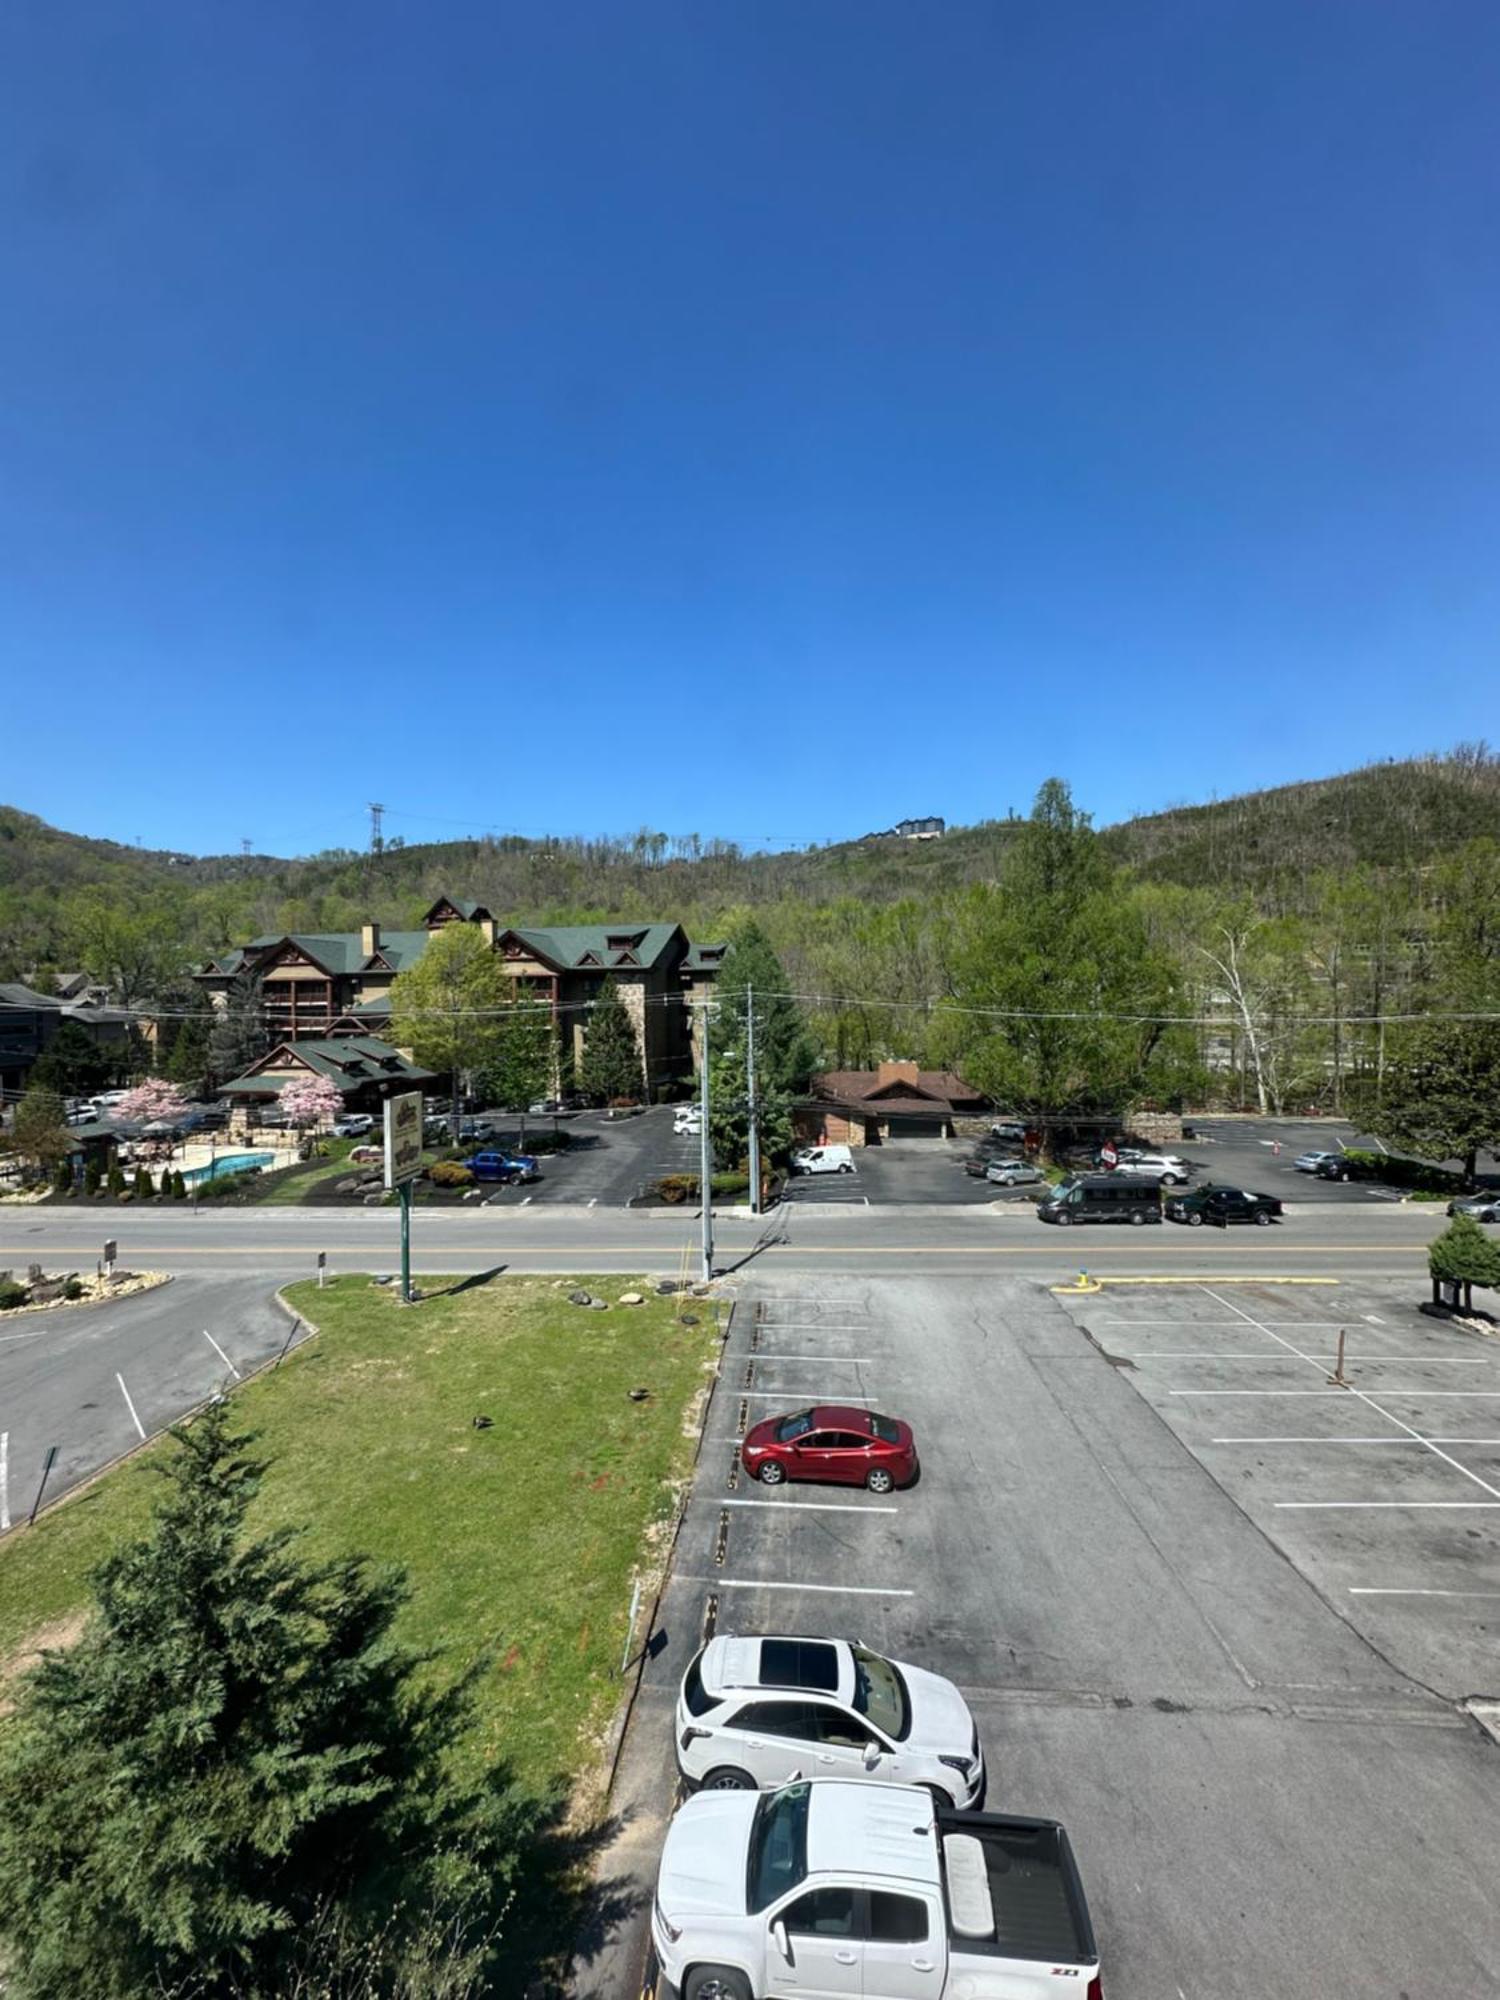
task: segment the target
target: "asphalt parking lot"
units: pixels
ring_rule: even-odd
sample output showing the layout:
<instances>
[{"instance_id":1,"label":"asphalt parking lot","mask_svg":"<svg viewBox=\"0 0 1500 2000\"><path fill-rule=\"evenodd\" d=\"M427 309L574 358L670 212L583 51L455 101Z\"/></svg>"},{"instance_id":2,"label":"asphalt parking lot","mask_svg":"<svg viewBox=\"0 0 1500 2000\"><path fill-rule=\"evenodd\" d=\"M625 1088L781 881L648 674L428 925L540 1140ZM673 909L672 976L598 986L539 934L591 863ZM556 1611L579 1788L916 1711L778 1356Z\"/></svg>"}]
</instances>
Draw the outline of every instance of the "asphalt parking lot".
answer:
<instances>
[{"instance_id":1,"label":"asphalt parking lot","mask_svg":"<svg viewBox=\"0 0 1500 2000\"><path fill-rule=\"evenodd\" d=\"M492 1198L497 1206L560 1203L625 1207L653 1179L667 1172L698 1170L698 1141L673 1135L673 1106L652 1106L636 1116L611 1119L602 1111L587 1111L559 1122L559 1128L569 1134L573 1144L562 1153L544 1155L539 1161L541 1179L529 1185L496 1190ZM513 1120L501 1120L497 1144L515 1144L520 1130ZM550 1119L529 1124L529 1132L553 1129Z\"/></svg>"},{"instance_id":2,"label":"asphalt parking lot","mask_svg":"<svg viewBox=\"0 0 1500 2000\"><path fill-rule=\"evenodd\" d=\"M1084 1874L1111 2000L1324 2000L1333 1992L1427 1995L1500 1991L1500 1924L1489 1857L1500 1834L1499 1750L1455 1703L1365 1635L1343 1604L1269 1533L1233 1477L1186 1449L1177 1397L1165 1420L1133 1367L1096 1335L1087 1315L1120 1309L1112 1292L1067 1302L1022 1279L828 1279L787 1274L744 1284L613 1799L622 1824L606 1870L610 1891L644 1899L635 1920L580 1969L575 1991L596 2000L637 1993L654 1861L675 1794L670 1725L676 1681L707 1632L729 1630L844 1634L955 1679L975 1712L990 1766L989 1808L1053 1815L1068 1825ZM748 1422L818 1400L854 1402L909 1418L923 1454L920 1482L891 1496L802 1485L770 1493L737 1475L736 1442ZM1257 1319L1316 1317L1300 1289L1266 1287L1240 1302ZM1123 1310L1172 1321L1174 1291L1132 1291ZM1477 1582L1495 1576L1488 1540L1464 1559ZM1206 1316L1200 1286L1185 1287L1183 1322ZM1211 1301L1245 1348L1253 1329Z\"/></svg>"},{"instance_id":3,"label":"asphalt parking lot","mask_svg":"<svg viewBox=\"0 0 1500 2000\"><path fill-rule=\"evenodd\" d=\"M1111 1287L1090 1299L1068 1300L1073 1315L1193 1457L1333 1607L1410 1676L1454 1699L1500 1689L1500 1341L1434 1321L1417 1310L1421 1286L1355 1282L1295 1287L1189 1285L1167 1289ZM1345 1334L1344 1386L1333 1379L1340 1331Z\"/></svg>"},{"instance_id":4,"label":"asphalt parking lot","mask_svg":"<svg viewBox=\"0 0 1500 2000\"><path fill-rule=\"evenodd\" d=\"M973 1140L937 1141L925 1140L854 1149L854 1174L795 1175L789 1179L782 1199L790 1203L871 1206L901 1203L952 1205L988 1204L998 1200L1030 1200L1036 1191L1003 1189L967 1175L962 1164L974 1151Z\"/></svg>"}]
</instances>

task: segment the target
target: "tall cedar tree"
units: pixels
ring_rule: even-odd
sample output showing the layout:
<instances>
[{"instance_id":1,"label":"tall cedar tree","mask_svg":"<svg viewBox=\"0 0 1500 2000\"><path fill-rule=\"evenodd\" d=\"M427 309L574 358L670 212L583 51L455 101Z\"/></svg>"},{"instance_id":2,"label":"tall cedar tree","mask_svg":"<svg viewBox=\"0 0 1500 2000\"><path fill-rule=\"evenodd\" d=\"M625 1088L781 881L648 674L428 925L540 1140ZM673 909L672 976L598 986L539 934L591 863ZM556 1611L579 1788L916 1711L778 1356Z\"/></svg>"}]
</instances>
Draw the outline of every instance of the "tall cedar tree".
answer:
<instances>
[{"instance_id":1,"label":"tall cedar tree","mask_svg":"<svg viewBox=\"0 0 1500 2000\"><path fill-rule=\"evenodd\" d=\"M747 1159L749 1127L748 1057L749 1017L753 1005L756 1100L763 1160L788 1150L792 1137L792 1096L806 1086L817 1055L777 954L759 926L750 920L736 932L724 957L710 1015L711 1078L710 1121L714 1156L726 1165Z\"/></svg>"},{"instance_id":2,"label":"tall cedar tree","mask_svg":"<svg viewBox=\"0 0 1500 2000\"><path fill-rule=\"evenodd\" d=\"M178 1989L206 1996L285 1991L281 1973L297 1961L299 1929L330 1920L367 1937L372 1962L401 1950L406 1928L504 1878L518 1822L499 1782L488 1793L456 1791L444 1759L464 1715L464 1694L437 1696L418 1688L415 1660L391 1639L405 1584L348 1556L314 1564L297 1554L295 1530L248 1539L245 1516L264 1473L220 1404L176 1437L179 1449L159 1470L168 1486L146 1538L115 1553L95 1575L96 1609L73 1650L49 1653L19 1687L16 1711L0 1738L0 1954L13 2000L118 2000Z\"/></svg>"},{"instance_id":3,"label":"tall cedar tree","mask_svg":"<svg viewBox=\"0 0 1500 2000\"><path fill-rule=\"evenodd\" d=\"M78 1021L64 1019L48 1043L44 1052L30 1071L27 1084L66 1096L85 1095L109 1084L115 1075L115 1060Z\"/></svg>"},{"instance_id":4,"label":"tall cedar tree","mask_svg":"<svg viewBox=\"0 0 1500 2000\"><path fill-rule=\"evenodd\" d=\"M1176 1011L1173 970L1165 954L1152 946L1139 913L1123 895L1087 815L1075 808L1066 784L1054 778L1043 783L1000 888L976 887L960 917L960 939L954 954L955 1008L947 1018L951 1049L967 1080L1012 1112L1023 1114L1047 1129L1073 1115L1122 1116L1144 1089L1170 1089L1175 1042L1159 1018Z\"/></svg>"},{"instance_id":5,"label":"tall cedar tree","mask_svg":"<svg viewBox=\"0 0 1500 2000\"><path fill-rule=\"evenodd\" d=\"M584 1051L578 1067L579 1087L585 1095L608 1101L621 1098L638 1099L643 1089L642 1057L631 1020L613 980L606 978L588 1016Z\"/></svg>"},{"instance_id":6,"label":"tall cedar tree","mask_svg":"<svg viewBox=\"0 0 1500 2000\"><path fill-rule=\"evenodd\" d=\"M479 1082L486 1102L521 1114L520 1143L524 1146L526 1113L530 1103L551 1093L557 1068L556 1033L549 1008L519 995L513 1005L497 1018L497 1043L493 1054L481 1072Z\"/></svg>"},{"instance_id":7,"label":"tall cedar tree","mask_svg":"<svg viewBox=\"0 0 1500 2000\"><path fill-rule=\"evenodd\" d=\"M226 990L222 1008L216 1009L208 1037L207 1072L218 1087L239 1077L267 1048L269 1039L262 1002L261 981L255 973L243 970L232 978Z\"/></svg>"},{"instance_id":8,"label":"tall cedar tree","mask_svg":"<svg viewBox=\"0 0 1500 2000\"><path fill-rule=\"evenodd\" d=\"M501 1042L500 1018L511 1001L511 979L479 926L455 921L434 933L416 964L396 977L391 989L392 1039L401 1047L410 1049L419 1063L450 1078L452 1133L456 1144L460 1129L461 1098L468 1078L492 1062Z\"/></svg>"},{"instance_id":9,"label":"tall cedar tree","mask_svg":"<svg viewBox=\"0 0 1500 2000\"><path fill-rule=\"evenodd\" d=\"M1460 1212L1453 1217L1448 1228L1429 1245L1429 1267L1434 1286L1435 1299L1442 1284L1462 1288L1463 1307L1468 1310L1472 1303L1472 1287L1500 1288L1500 1247L1485 1232L1472 1216Z\"/></svg>"}]
</instances>

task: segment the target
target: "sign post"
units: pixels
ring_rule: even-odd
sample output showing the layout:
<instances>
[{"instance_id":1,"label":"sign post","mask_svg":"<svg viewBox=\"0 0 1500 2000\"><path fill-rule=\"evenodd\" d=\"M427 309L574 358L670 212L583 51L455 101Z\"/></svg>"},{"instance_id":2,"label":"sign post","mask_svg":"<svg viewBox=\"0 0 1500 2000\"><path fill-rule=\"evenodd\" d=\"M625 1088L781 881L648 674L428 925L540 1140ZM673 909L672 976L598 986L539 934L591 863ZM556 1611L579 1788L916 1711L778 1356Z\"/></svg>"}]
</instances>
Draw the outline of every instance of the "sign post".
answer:
<instances>
[{"instance_id":1,"label":"sign post","mask_svg":"<svg viewBox=\"0 0 1500 2000\"><path fill-rule=\"evenodd\" d=\"M384 1175L386 1189L397 1191L401 1216L401 1274L400 1295L403 1303L411 1302L410 1261L410 1229L411 1183L421 1171L423 1139L423 1101L421 1092L409 1092L387 1098L384 1105Z\"/></svg>"},{"instance_id":2,"label":"sign post","mask_svg":"<svg viewBox=\"0 0 1500 2000\"><path fill-rule=\"evenodd\" d=\"M1100 1156L1102 1165L1107 1169L1113 1170L1118 1165L1118 1150L1112 1141L1106 1141L1101 1148Z\"/></svg>"},{"instance_id":3,"label":"sign post","mask_svg":"<svg viewBox=\"0 0 1500 2000\"><path fill-rule=\"evenodd\" d=\"M106 1239L103 1248L103 1257L106 1275L113 1279L117 1258L117 1239Z\"/></svg>"},{"instance_id":4,"label":"sign post","mask_svg":"<svg viewBox=\"0 0 1500 2000\"><path fill-rule=\"evenodd\" d=\"M324 1289L327 1258L327 1253L321 1250L317 1255L317 1281L319 1289Z\"/></svg>"}]
</instances>

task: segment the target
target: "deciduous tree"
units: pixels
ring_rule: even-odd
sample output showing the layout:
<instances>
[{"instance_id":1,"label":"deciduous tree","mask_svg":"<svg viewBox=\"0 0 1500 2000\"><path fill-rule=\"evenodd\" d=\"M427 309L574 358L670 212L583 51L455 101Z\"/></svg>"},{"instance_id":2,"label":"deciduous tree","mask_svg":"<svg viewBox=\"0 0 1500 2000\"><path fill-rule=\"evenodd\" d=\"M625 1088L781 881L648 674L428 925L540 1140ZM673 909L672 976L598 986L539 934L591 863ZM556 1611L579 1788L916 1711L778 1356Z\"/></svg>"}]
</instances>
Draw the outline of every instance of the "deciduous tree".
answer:
<instances>
[{"instance_id":1,"label":"deciduous tree","mask_svg":"<svg viewBox=\"0 0 1500 2000\"><path fill-rule=\"evenodd\" d=\"M462 1095L468 1080L495 1058L502 1039L501 1018L510 1004L510 978L485 936L474 924L451 923L434 933L416 964L397 976L391 988L392 1037L400 1046L410 1049L418 1062L451 1078L453 1137L458 1137Z\"/></svg>"},{"instance_id":2,"label":"deciduous tree","mask_svg":"<svg viewBox=\"0 0 1500 2000\"><path fill-rule=\"evenodd\" d=\"M54 1091L32 1087L27 1090L17 1107L9 1132L2 1135L5 1148L24 1164L43 1174L54 1171L60 1162L68 1157L73 1143L65 1122L63 1102Z\"/></svg>"},{"instance_id":3,"label":"deciduous tree","mask_svg":"<svg viewBox=\"0 0 1500 2000\"><path fill-rule=\"evenodd\" d=\"M278 1103L292 1125L299 1131L331 1121L340 1115L344 1107L343 1094L330 1078L320 1075L309 1075L292 1079L279 1092Z\"/></svg>"}]
</instances>

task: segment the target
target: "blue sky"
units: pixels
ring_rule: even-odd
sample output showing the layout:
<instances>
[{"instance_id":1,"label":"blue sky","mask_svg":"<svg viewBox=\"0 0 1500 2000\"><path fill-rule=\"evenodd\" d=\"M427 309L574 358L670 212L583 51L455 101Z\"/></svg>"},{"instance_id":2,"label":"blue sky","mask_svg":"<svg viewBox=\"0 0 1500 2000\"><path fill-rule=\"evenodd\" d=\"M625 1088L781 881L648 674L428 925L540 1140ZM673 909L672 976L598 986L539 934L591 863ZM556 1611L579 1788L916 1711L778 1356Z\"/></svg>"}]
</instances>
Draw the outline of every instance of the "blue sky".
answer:
<instances>
[{"instance_id":1,"label":"blue sky","mask_svg":"<svg viewBox=\"0 0 1500 2000\"><path fill-rule=\"evenodd\" d=\"M182 848L299 851L364 841L370 798L407 841L480 831L692 830L781 845L858 833L909 813L1002 814L1059 771L1099 820L1493 734L1500 579L1499 11L1490 2L1000 0L991 5L825 0L559 6L14 0L0 18L0 680L0 797L72 829Z\"/></svg>"}]
</instances>

